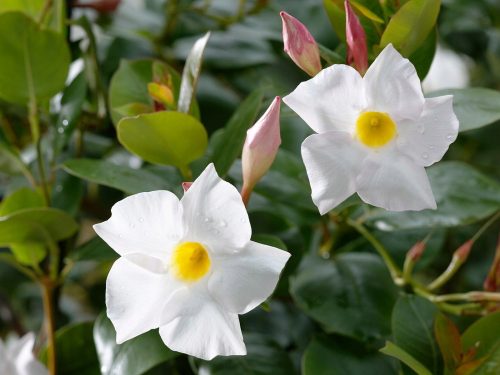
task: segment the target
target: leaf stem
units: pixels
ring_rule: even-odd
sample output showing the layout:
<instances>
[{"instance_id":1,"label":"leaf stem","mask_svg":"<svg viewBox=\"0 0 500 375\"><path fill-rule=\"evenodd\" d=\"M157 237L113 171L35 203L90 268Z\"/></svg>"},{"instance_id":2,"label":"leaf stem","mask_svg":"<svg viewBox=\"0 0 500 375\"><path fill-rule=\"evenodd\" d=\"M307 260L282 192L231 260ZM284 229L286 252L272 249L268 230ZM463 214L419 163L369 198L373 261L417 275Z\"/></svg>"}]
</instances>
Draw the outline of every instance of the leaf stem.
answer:
<instances>
[{"instance_id":1,"label":"leaf stem","mask_svg":"<svg viewBox=\"0 0 500 375\"><path fill-rule=\"evenodd\" d=\"M361 224L348 218L347 223L359 232L365 239L369 241L381 257L385 263L388 269L395 284L400 286L405 283L401 277L401 272L388 252L382 244Z\"/></svg>"},{"instance_id":2,"label":"leaf stem","mask_svg":"<svg viewBox=\"0 0 500 375\"><path fill-rule=\"evenodd\" d=\"M488 227L492 225L496 220L500 218L500 209L498 212L489 218L475 234L471 239L474 243L488 228Z\"/></svg>"},{"instance_id":3,"label":"leaf stem","mask_svg":"<svg viewBox=\"0 0 500 375\"><path fill-rule=\"evenodd\" d=\"M53 3L53 0L46 0L44 6L39 15L38 22L39 25L42 25L49 12L52 7Z\"/></svg>"}]
</instances>

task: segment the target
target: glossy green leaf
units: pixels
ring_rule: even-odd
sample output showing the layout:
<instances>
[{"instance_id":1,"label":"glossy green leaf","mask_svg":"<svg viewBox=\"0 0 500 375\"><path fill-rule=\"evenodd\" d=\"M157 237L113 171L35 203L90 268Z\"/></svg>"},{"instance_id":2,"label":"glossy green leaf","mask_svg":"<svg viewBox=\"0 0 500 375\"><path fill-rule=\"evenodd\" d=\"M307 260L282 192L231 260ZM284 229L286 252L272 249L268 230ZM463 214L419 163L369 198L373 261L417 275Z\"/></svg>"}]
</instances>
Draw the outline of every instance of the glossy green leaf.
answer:
<instances>
[{"instance_id":1,"label":"glossy green leaf","mask_svg":"<svg viewBox=\"0 0 500 375\"><path fill-rule=\"evenodd\" d=\"M83 323L79 323L67 326L61 329L56 332L57 375L101 375L99 364L93 338L93 325L90 321ZM42 361L47 362L47 353L46 349L40 355Z\"/></svg>"},{"instance_id":2,"label":"glossy green leaf","mask_svg":"<svg viewBox=\"0 0 500 375\"><path fill-rule=\"evenodd\" d=\"M366 341L387 337L390 333L390 315L397 297L397 289L394 285L384 264L376 255L365 253L345 253L328 260L324 260L318 257L303 259L303 265L290 281L290 292L296 304L308 315L320 323L327 332L336 333Z\"/></svg>"},{"instance_id":3,"label":"glossy green leaf","mask_svg":"<svg viewBox=\"0 0 500 375\"><path fill-rule=\"evenodd\" d=\"M148 332L130 340L120 345L116 344L116 336L115 329L110 321L103 312L97 319L94 326L93 335L98 356L102 375L140 375L159 364L166 362L178 355L176 353L168 349L162 341L157 330Z\"/></svg>"},{"instance_id":4,"label":"glossy green leaf","mask_svg":"<svg viewBox=\"0 0 500 375\"><path fill-rule=\"evenodd\" d=\"M437 205L437 210L425 210L417 212L393 212L376 210L368 221L380 230L391 231L399 229L445 227L451 227L473 223L483 219L493 214L500 209L500 184L468 165L460 162L441 162L427 170Z\"/></svg>"},{"instance_id":5,"label":"glossy green leaf","mask_svg":"<svg viewBox=\"0 0 500 375\"><path fill-rule=\"evenodd\" d=\"M446 374L454 374L458 364L460 363L462 354L460 333L454 323L446 316L442 313L438 313L435 319L434 326L434 331L437 342L443 358Z\"/></svg>"},{"instance_id":6,"label":"glossy green leaf","mask_svg":"<svg viewBox=\"0 0 500 375\"><path fill-rule=\"evenodd\" d=\"M149 162L164 165L172 165L182 168L187 167L189 163L201 157L204 153L208 142L206 130L200 122L192 116L183 113L162 111L154 113L141 115L131 118L123 118L118 125L117 129L119 142L129 151Z\"/></svg>"},{"instance_id":7,"label":"glossy green leaf","mask_svg":"<svg viewBox=\"0 0 500 375\"><path fill-rule=\"evenodd\" d=\"M304 352L302 364L302 375L333 375L356 374L383 374L385 375L398 374L397 367L393 360L375 351L368 350L358 343L338 336L329 336L324 335L314 338Z\"/></svg>"},{"instance_id":8,"label":"glossy green leaf","mask_svg":"<svg viewBox=\"0 0 500 375\"><path fill-rule=\"evenodd\" d=\"M118 69L113 76L110 84L109 93L109 103L111 110L111 117L116 126L121 118L133 115L133 116L154 111L153 101L148 92L148 83L153 82L154 78L154 68L163 70L170 75L173 88L173 92L175 100L179 99L179 94L181 78L175 69L160 61L149 59L142 60L122 60ZM191 108L190 114L199 119L199 110L195 99Z\"/></svg>"},{"instance_id":9,"label":"glossy green leaf","mask_svg":"<svg viewBox=\"0 0 500 375\"><path fill-rule=\"evenodd\" d=\"M177 109L181 112L189 113L194 96L195 96L196 88L201 69L203 58L203 54L211 33L209 32L195 42L186 60L182 75Z\"/></svg>"},{"instance_id":10,"label":"glossy green leaf","mask_svg":"<svg viewBox=\"0 0 500 375\"><path fill-rule=\"evenodd\" d=\"M453 107L459 121L460 131L466 131L479 128L496 122L500 120L500 91L484 88L467 88L463 89L448 89L436 91L425 96L434 97L444 95L453 95Z\"/></svg>"},{"instance_id":11,"label":"glossy green leaf","mask_svg":"<svg viewBox=\"0 0 500 375\"><path fill-rule=\"evenodd\" d=\"M80 209L82 200L85 193L85 189L84 182L80 179L60 169L56 173L56 182L52 194L51 203L53 207L62 210L75 217L78 213Z\"/></svg>"},{"instance_id":12,"label":"glossy green leaf","mask_svg":"<svg viewBox=\"0 0 500 375\"><path fill-rule=\"evenodd\" d=\"M24 220L10 218L0 221L0 247L10 247L11 251L18 262L25 265L36 265L46 256L47 252L45 245L51 241L50 235L44 227L37 223Z\"/></svg>"},{"instance_id":13,"label":"glossy green leaf","mask_svg":"<svg viewBox=\"0 0 500 375\"><path fill-rule=\"evenodd\" d=\"M359 2L358 1L350 0L350 4L365 17L377 23L384 23L384 20L377 15L368 8Z\"/></svg>"},{"instance_id":14,"label":"glossy green leaf","mask_svg":"<svg viewBox=\"0 0 500 375\"><path fill-rule=\"evenodd\" d=\"M434 338L433 325L434 320L438 311L436 306L424 298L413 295L402 295L396 304L392 313L392 333L396 345L412 356L434 374L441 374L441 357L438 346Z\"/></svg>"},{"instance_id":15,"label":"glossy green leaf","mask_svg":"<svg viewBox=\"0 0 500 375\"><path fill-rule=\"evenodd\" d=\"M476 358L478 358L490 355L494 350L500 350L500 338L499 334L500 320L500 312L494 312L477 320L470 326L467 329L462 336L462 350L465 352L475 347L476 352Z\"/></svg>"},{"instance_id":16,"label":"glossy green leaf","mask_svg":"<svg viewBox=\"0 0 500 375\"><path fill-rule=\"evenodd\" d=\"M0 172L4 173L8 175L16 175L28 172L27 167L26 167L20 157L19 153L13 148L9 145L2 141L0 141Z\"/></svg>"},{"instance_id":17,"label":"glossy green leaf","mask_svg":"<svg viewBox=\"0 0 500 375\"><path fill-rule=\"evenodd\" d=\"M226 125L221 135L213 140L211 158L220 176L225 176L228 172L231 166L241 153L246 136L246 131L253 125L262 106L263 96L262 90L257 89L246 98L235 111Z\"/></svg>"},{"instance_id":18,"label":"glossy green leaf","mask_svg":"<svg viewBox=\"0 0 500 375\"><path fill-rule=\"evenodd\" d=\"M155 173L142 169L135 169L128 167L114 164L110 162L101 160L80 158L82 159L72 159L67 161L62 165L65 171L77 177L102 185L114 188L131 194L148 191L159 190L166 190L169 186L167 182Z\"/></svg>"},{"instance_id":19,"label":"glossy green leaf","mask_svg":"<svg viewBox=\"0 0 500 375\"><path fill-rule=\"evenodd\" d=\"M119 255L105 242L100 237L96 236L75 249L69 254L69 259L74 262L81 261L101 261L99 262L112 261L118 259Z\"/></svg>"},{"instance_id":20,"label":"glossy green leaf","mask_svg":"<svg viewBox=\"0 0 500 375\"><path fill-rule=\"evenodd\" d=\"M380 351L385 354L393 357L398 359L405 364L419 375L432 375L430 371L412 356L404 350L393 343L388 341L384 347Z\"/></svg>"},{"instance_id":21,"label":"glossy green leaf","mask_svg":"<svg viewBox=\"0 0 500 375\"><path fill-rule=\"evenodd\" d=\"M440 10L441 0L410 0L402 6L390 20L381 38L381 47L384 47L391 43L405 56L409 56L421 46L433 28L435 24Z\"/></svg>"},{"instance_id":22,"label":"glossy green leaf","mask_svg":"<svg viewBox=\"0 0 500 375\"><path fill-rule=\"evenodd\" d=\"M25 208L30 208L41 207L45 206L43 196L37 191L33 190L30 188L23 187L15 191L9 195L1 202L0 207L0 216L5 216Z\"/></svg>"},{"instance_id":23,"label":"glossy green leaf","mask_svg":"<svg viewBox=\"0 0 500 375\"><path fill-rule=\"evenodd\" d=\"M438 29L434 28L419 48L409 56L409 60L413 63L416 69L418 75L421 81L426 77L429 71L433 61L435 54L437 46L437 30Z\"/></svg>"},{"instance_id":24,"label":"glossy green leaf","mask_svg":"<svg viewBox=\"0 0 500 375\"><path fill-rule=\"evenodd\" d=\"M252 333L253 334L245 334L244 338L247 350L247 356L218 357L209 362L203 362L199 367L199 373L203 374L220 375L254 375L259 374L290 375L295 373L293 365L288 353L279 347L274 341L266 336Z\"/></svg>"},{"instance_id":25,"label":"glossy green leaf","mask_svg":"<svg viewBox=\"0 0 500 375\"><path fill-rule=\"evenodd\" d=\"M19 11L25 13L35 19L37 18L43 7L45 3L45 0L2 0L0 3L0 13L12 11Z\"/></svg>"},{"instance_id":26,"label":"glossy green leaf","mask_svg":"<svg viewBox=\"0 0 500 375\"><path fill-rule=\"evenodd\" d=\"M40 30L37 24L30 18L22 13L14 12L0 13L0 57L0 98L12 103L27 104L31 95L39 99L48 99L63 89L65 82L70 60L69 51L64 36L50 30Z\"/></svg>"}]
</instances>

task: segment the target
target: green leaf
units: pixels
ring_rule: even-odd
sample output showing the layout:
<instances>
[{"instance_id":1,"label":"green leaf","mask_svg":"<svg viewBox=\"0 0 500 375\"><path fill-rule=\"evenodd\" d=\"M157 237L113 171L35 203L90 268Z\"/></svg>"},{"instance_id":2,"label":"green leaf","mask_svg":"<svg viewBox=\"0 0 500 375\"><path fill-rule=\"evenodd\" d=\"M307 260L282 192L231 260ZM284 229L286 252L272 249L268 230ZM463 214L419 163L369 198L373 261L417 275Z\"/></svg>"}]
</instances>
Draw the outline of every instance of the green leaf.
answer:
<instances>
[{"instance_id":1,"label":"green leaf","mask_svg":"<svg viewBox=\"0 0 500 375\"><path fill-rule=\"evenodd\" d=\"M62 35L50 30L40 30L37 24L30 18L22 13L14 12L0 13L0 57L0 98L12 103L27 104L31 95L41 100L48 99L63 89L70 61L69 49Z\"/></svg>"},{"instance_id":2,"label":"green leaf","mask_svg":"<svg viewBox=\"0 0 500 375\"><path fill-rule=\"evenodd\" d=\"M352 0L350 0L350 4L358 11L364 16L372 21L376 22L377 23L384 23L384 20L365 6L356 1Z\"/></svg>"},{"instance_id":3,"label":"green leaf","mask_svg":"<svg viewBox=\"0 0 500 375\"><path fill-rule=\"evenodd\" d=\"M458 364L460 363L462 354L460 333L455 325L448 317L441 313L438 313L435 319L434 326L434 331L437 342L442 355L445 367L445 374L454 374Z\"/></svg>"},{"instance_id":4,"label":"green leaf","mask_svg":"<svg viewBox=\"0 0 500 375\"><path fill-rule=\"evenodd\" d=\"M210 32L207 32L204 36L198 39L194 44L186 60L182 75L178 103L178 111L186 113L190 112L192 102L195 95L198 80L201 70L203 55L206 45L210 36Z\"/></svg>"},{"instance_id":5,"label":"green leaf","mask_svg":"<svg viewBox=\"0 0 500 375\"><path fill-rule=\"evenodd\" d=\"M81 159L73 159L66 161L63 165L64 170L74 176L102 185L110 187L132 194L146 191L163 190L169 188L169 183L155 173L142 169L135 169L128 167L114 164L110 162L101 160L80 158Z\"/></svg>"},{"instance_id":6,"label":"green leaf","mask_svg":"<svg viewBox=\"0 0 500 375\"><path fill-rule=\"evenodd\" d=\"M288 375L294 374L295 372L292 362L287 352L280 348L274 341L266 336L252 333L253 334L245 334L244 339L247 350L247 356L218 357L209 362L202 362L199 368L199 374L224 375L255 375L259 374Z\"/></svg>"},{"instance_id":7,"label":"green leaf","mask_svg":"<svg viewBox=\"0 0 500 375\"><path fill-rule=\"evenodd\" d=\"M417 360L434 374L439 374L441 368L439 348L434 338L433 327L434 320L438 311L436 306L424 298L412 295L402 295L396 304L392 313L392 331L395 342L399 347Z\"/></svg>"},{"instance_id":8,"label":"green leaf","mask_svg":"<svg viewBox=\"0 0 500 375\"><path fill-rule=\"evenodd\" d=\"M43 196L39 192L31 189L31 188L24 187L17 190L11 194L6 197L1 203L0 208L0 216L4 216L13 213L22 209L29 208L41 207L45 206Z\"/></svg>"},{"instance_id":9,"label":"green leaf","mask_svg":"<svg viewBox=\"0 0 500 375\"><path fill-rule=\"evenodd\" d=\"M13 148L11 146L0 140L0 172L13 176L28 172L28 170L21 159L18 152Z\"/></svg>"},{"instance_id":10,"label":"green leaf","mask_svg":"<svg viewBox=\"0 0 500 375\"><path fill-rule=\"evenodd\" d=\"M413 63L416 69L418 75L421 81L426 77L429 71L433 61L437 46L437 30L435 27L419 48L409 56L409 60Z\"/></svg>"},{"instance_id":11,"label":"green leaf","mask_svg":"<svg viewBox=\"0 0 500 375\"><path fill-rule=\"evenodd\" d=\"M46 246L39 243L33 242L26 242L22 243L11 243L10 246L11 251L14 256L19 263L24 265L35 266L39 264L47 255L47 251Z\"/></svg>"},{"instance_id":12,"label":"green leaf","mask_svg":"<svg viewBox=\"0 0 500 375\"><path fill-rule=\"evenodd\" d=\"M25 13L30 16L34 19L36 19L41 11L45 3L45 0L2 0L0 3L0 13L15 11L19 11Z\"/></svg>"},{"instance_id":13,"label":"green leaf","mask_svg":"<svg viewBox=\"0 0 500 375\"><path fill-rule=\"evenodd\" d=\"M84 182L78 178L65 172L62 169L57 171L56 176L56 182L53 190L51 202L53 207L64 211L73 216L75 216L79 213L81 204L85 191Z\"/></svg>"},{"instance_id":14,"label":"green leaf","mask_svg":"<svg viewBox=\"0 0 500 375\"><path fill-rule=\"evenodd\" d=\"M93 338L93 325L90 321L83 323L79 323L67 326L61 329L56 332L57 375L101 375ZM42 361L47 363L47 352L45 348L40 355Z\"/></svg>"},{"instance_id":15,"label":"green leaf","mask_svg":"<svg viewBox=\"0 0 500 375\"><path fill-rule=\"evenodd\" d=\"M212 149L212 160L220 176L225 176L228 172L231 166L241 153L246 136L246 131L253 125L262 106L263 96L262 90L257 89L248 96L240 105L233 114L229 120L220 136L214 142Z\"/></svg>"},{"instance_id":16,"label":"green leaf","mask_svg":"<svg viewBox=\"0 0 500 375\"><path fill-rule=\"evenodd\" d=\"M127 341L120 345L116 344L116 333L110 320L102 312L97 319L94 326L93 336L100 364L101 375L139 375L144 373L155 366L168 361L178 354L168 349L162 341L157 331L150 331L137 337Z\"/></svg>"},{"instance_id":17,"label":"green leaf","mask_svg":"<svg viewBox=\"0 0 500 375\"><path fill-rule=\"evenodd\" d=\"M500 350L500 337L498 333L498 329L500 326L500 312L495 312L481 318L474 322L462 335L462 348L463 352L466 352L472 348L475 348L476 352L476 358L478 358L491 355L494 351Z\"/></svg>"},{"instance_id":18,"label":"green leaf","mask_svg":"<svg viewBox=\"0 0 500 375\"><path fill-rule=\"evenodd\" d=\"M484 175L472 167L460 162L441 162L427 170L437 205L437 210L425 210L417 212L401 212L401 213L377 210L370 216L369 223L381 230L390 231L402 229L421 228L451 227L473 223L492 215L500 209L500 184L494 180Z\"/></svg>"},{"instance_id":19,"label":"green leaf","mask_svg":"<svg viewBox=\"0 0 500 375\"><path fill-rule=\"evenodd\" d=\"M194 117L184 113L163 111L150 114L146 114L131 118L123 118L118 125L117 129L119 142L129 151L149 162L164 165L173 165L183 169L190 163L203 155L208 143L206 130L200 122Z\"/></svg>"},{"instance_id":20,"label":"green leaf","mask_svg":"<svg viewBox=\"0 0 500 375\"><path fill-rule=\"evenodd\" d=\"M302 375L330 375L361 374L373 374L396 375L398 372L393 360L377 352L370 351L364 348L356 342L350 341L345 338L321 335L313 339L304 352L302 364Z\"/></svg>"},{"instance_id":21,"label":"green leaf","mask_svg":"<svg viewBox=\"0 0 500 375\"><path fill-rule=\"evenodd\" d=\"M366 341L387 337L390 333L390 315L397 297L397 290L383 262L375 254L361 253L345 253L337 256L330 260L324 260L318 257L305 258L298 272L290 281L290 292L296 303L305 313L323 325L327 332L336 333Z\"/></svg>"},{"instance_id":22,"label":"green leaf","mask_svg":"<svg viewBox=\"0 0 500 375\"><path fill-rule=\"evenodd\" d=\"M432 375L430 371L412 356L404 350L393 343L387 340L386 344L380 351L385 354L393 357L398 359L409 367L419 375Z\"/></svg>"},{"instance_id":23,"label":"green leaf","mask_svg":"<svg viewBox=\"0 0 500 375\"><path fill-rule=\"evenodd\" d=\"M173 88L174 98L179 98L179 94L181 79L177 71L165 63L158 60L146 59L142 60L122 60L118 69L114 74L111 80L109 91L109 103L111 110L111 116L114 124L117 125L120 119L126 116L154 112L154 108L153 101L148 92L148 84L154 81L154 67L158 70L162 70L166 72L170 75ZM194 99L190 114L199 119L199 110L196 102Z\"/></svg>"},{"instance_id":24,"label":"green leaf","mask_svg":"<svg viewBox=\"0 0 500 375\"><path fill-rule=\"evenodd\" d=\"M381 47L384 47L391 43L405 56L409 56L421 46L433 28L436 23L440 8L441 0L410 0L399 9L391 18L381 38Z\"/></svg>"},{"instance_id":25,"label":"green leaf","mask_svg":"<svg viewBox=\"0 0 500 375\"><path fill-rule=\"evenodd\" d=\"M453 95L453 107L459 121L460 127L459 131L466 131L479 128L491 124L500 120L500 92L495 90L484 88L467 88L463 89L448 89L436 91L425 96L434 97L444 95Z\"/></svg>"},{"instance_id":26,"label":"green leaf","mask_svg":"<svg viewBox=\"0 0 500 375\"><path fill-rule=\"evenodd\" d=\"M115 261L120 256L108 246L106 242L97 236L86 242L74 250L69 254L69 259L74 262L81 261L90 261L88 260L105 262L106 261Z\"/></svg>"}]
</instances>

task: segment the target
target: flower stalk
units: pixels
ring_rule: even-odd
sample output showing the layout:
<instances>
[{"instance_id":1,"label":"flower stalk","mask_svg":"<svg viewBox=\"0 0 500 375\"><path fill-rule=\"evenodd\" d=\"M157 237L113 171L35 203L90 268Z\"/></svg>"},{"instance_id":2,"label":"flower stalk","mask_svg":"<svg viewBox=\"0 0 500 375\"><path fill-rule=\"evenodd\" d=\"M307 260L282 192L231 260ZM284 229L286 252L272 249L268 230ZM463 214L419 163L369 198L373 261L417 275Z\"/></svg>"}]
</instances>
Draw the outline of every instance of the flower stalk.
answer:
<instances>
[{"instance_id":1,"label":"flower stalk","mask_svg":"<svg viewBox=\"0 0 500 375\"><path fill-rule=\"evenodd\" d=\"M42 295L44 315L44 325L47 335L47 362L49 373L51 375L56 375L57 371L56 362L56 351L55 328L55 317L54 294L54 288L52 280L48 279L41 280Z\"/></svg>"}]
</instances>

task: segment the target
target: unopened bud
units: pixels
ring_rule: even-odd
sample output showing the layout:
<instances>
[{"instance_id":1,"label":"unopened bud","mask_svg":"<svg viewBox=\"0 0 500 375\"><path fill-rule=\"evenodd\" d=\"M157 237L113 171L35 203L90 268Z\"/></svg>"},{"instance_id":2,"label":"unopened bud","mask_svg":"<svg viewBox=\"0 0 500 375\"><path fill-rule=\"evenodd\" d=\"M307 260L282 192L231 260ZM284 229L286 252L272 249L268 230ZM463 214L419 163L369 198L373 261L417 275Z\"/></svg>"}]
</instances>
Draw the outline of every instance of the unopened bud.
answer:
<instances>
[{"instance_id":1,"label":"unopened bud","mask_svg":"<svg viewBox=\"0 0 500 375\"><path fill-rule=\"evenodd\" d=\"M410 259L414 262L418 261L422 255L426 247L426 242L424 241L419 241L408 251L407 256Z\"/></svg>"},{"instance_id":2,"label":"unopened bud","mask_svg":"<svg viewBox=\"0 0 500 375\"><path fill-rule=\"evenodd\" d=\"M190 188L193 183L194 182L182 182L182 184L181 184L184 191L185 192L187 192L189 188Z\"/></svg>"},{"instance_id":3,"label":"unopened bud","mask_svg":"<svg viewBox=\"0 0 500 375\"><path fill-rule=\"evenodd\" d=\"M467 241L458 248L454 253L453 257L455 257L462 263L464 263L467 259L472 247L474 243L472 239Z\"/></svg>"},{"instance_id":4,"label":"unopened bud","mask_svg":"<svg viewBox=\"0 0 500 375\"><path fill-rule=\"evenodd\" d=\"M364 74L368 68L368 58L366 34L358 18L352 8L348 0L344 1L346 16L346 31L347 53L347 63L352 66L360 72L360 74Z\"/></svg>"},{"instance_id":5,"label":"unopened bud","mask_svg":"<svg viewBox=\"0 0 500 375\"><path fill-rule=\"evenodd\" d=\"M500 288L500 235L497 244L495 256L493 262L486 278L483 285L484 290L492 292L497 292Z\"/></svg>"},{"instance_id":6,"label":"unopened bud","mask_svg":"<svg viewBox=\"0 0 500 375\"><path fill-rule=\"evenodd\" d=\"M311 34L305 26L295 18L287 13L283 11L279 13L282 19L283 31L284 51L288 54L298 67L299 67L311 76L314 76L322 70L320 58L319 47Z\"/></svg>"},{"instance_id":7,"label":"unopened bud","mask_svg":"<svg viewBox=\"0 0 500 375\"><path fill-rule=\"evenodd\" d=\"M280 116L280 97L277 96L262 117L248 130L242 153L242 163L243 185L242 196L245 202L248 202L249 195L258 181L262 178L272 165L281 143L279 118Z\"/></svg>"},{"instance_id":8,"label":"unopened bud","mask_svg":"<svg viewBox=\"0 0 500 375\"><path fill-rule=\"evenodd\" d=\"M147 89L150 96L156 103L161 104L164 108L161 109L173 109L175 105L173 93L171 89L166 85L153 82L148 83Z\"/></svg>"},{"instance_id":9,"label":"unopened bud","mask_svg":"<svg viewBox=\"0 0 500 375\"><path fill-rule=\"evenodd\" d=\"M81 1L77 1L72 5L75 7L86 8L90 8L95 10L101 13L108 13L113 12L117 9L121 2L121 0L103 0L85 1L79 0Z\"/></svg>"}]
</instances>

